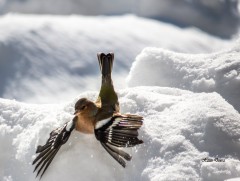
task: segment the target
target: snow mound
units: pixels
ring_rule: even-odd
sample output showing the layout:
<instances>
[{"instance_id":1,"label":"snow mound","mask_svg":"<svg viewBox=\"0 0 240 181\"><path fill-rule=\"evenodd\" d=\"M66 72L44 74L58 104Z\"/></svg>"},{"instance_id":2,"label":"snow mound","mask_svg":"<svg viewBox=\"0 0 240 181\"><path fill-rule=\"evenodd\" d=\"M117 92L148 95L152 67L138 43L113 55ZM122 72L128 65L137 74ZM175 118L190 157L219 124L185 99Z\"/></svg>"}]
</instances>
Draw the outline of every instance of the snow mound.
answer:
<instances>
[{"instance_id":1,"label":"snow mound","mask_svg":"<svg viewBox=\"0 0 240 181\"><path fill-rule=\"evenodd\" d=\"M194 93L187 91L174 88L148 87L137 87L126 89L119 91L121 110L124 114L128 112L144 116L144 124L140 131L140 135L145 143L128 151L133 155L133 159L124 169L113 160L97 141L93 135L84 135L74 131L67 144L63 146L42 179L43 181L52 180L56 180L60 181L81 179L82 180L109 180L144 180L158 181L163 180L193 180L216 181L240 176L240 116L236 110L230 105L217 93ZM44 144L49 135L50 131L61 125L72 118L73 106L77 99L69 103L54 105L40 105L26 104L4 99L0 99L0 174L1 180L8 181L30 181L34 180L33 167L31 164L37 144ZM96 99L97 92L86 92L78 97L86 97L92 100ZM226 162L202 162L203 158L223 160Z\"/></svg>"},{"instance_id":2,"label":"snow mound","mask_svg":"<svg viewBox=\"0 0 240 181\"><path fill-rule=\"evenodd\" d=\"M174 87L189 90L196 92L213 92L215 91L219 93L240 112L240 51L239 46L235 46L234 48L221 52L209 54L186 54L169 51L164 49L152 48L146 48L137 56L136 60L133 64L128 79L128 87L143 85L152 86L159 86Z\"/></svg>"},{"instance_id":3,"label":"snow mound","mask_svg":"<svg viewBox=\"0 0 240 181\"><path fill-rule=\"evenodd\" d=\"M0 97L27 102L42 103L58 102L62 100L70 100L77 96L81 91L92 90L97 90L101 81L99 81L100 74L97 59L96 52L114 52L116 59L113 72L116 88L122 88L125 86L125 78L129 71L131 64L136 56L144 47L151 46L161 47L179 52L194 53L212 52L230 45L232 41L226 41L213 37L193 28L183 29L168 24L133 16L99 17L69 16L31 15L8 14L0 17L0 86Z\"/></svg>"}]
</instances>

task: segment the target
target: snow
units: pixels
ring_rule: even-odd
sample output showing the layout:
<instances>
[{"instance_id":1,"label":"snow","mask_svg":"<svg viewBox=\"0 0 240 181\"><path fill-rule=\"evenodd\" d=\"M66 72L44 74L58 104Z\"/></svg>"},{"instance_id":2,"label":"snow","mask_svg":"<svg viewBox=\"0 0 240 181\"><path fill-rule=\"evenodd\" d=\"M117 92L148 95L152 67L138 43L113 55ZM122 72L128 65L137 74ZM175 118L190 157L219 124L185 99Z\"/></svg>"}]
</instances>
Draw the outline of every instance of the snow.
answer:
<instances>
[{"instance_id":1,"label":"snow","mask_svg":"<svg viewBox=\"0 0 240 181\"><path fill-rule=\"evenodd\" d=\"M113 2L109 0L96 1L78 0L0 0L0 144L0 181L36 181L32 164L37 146L45 143L51 131L73 118L74 106L77 99L85 97L95 101L100 87L100 73L97 60L97 52L115 52L113 72L114 84L119 96L121 112L142 115L145 121L140 131L140 137L145 143L126 150L134 157L124 169L105 151L93 135L82 134L74 130L67 143L62 147L43 177L43 181L54 180L63 181L67 180L160 181L170 180L233 181L240 180L240 75L239 0L215 0L121 0ZM224 37L232 37L229 39L221 39Z\"/></svg>"},{"instance_id":2,"label":"snow","mask_svg":"<svg viewBox=\"0 0 240 181\"><path fill-rule=\"evenodd\" d=\"M163 20L177 24L181 26L193 26L198 27L205 31L222 36L229 37L236 33L239 27L239 13L238 0L196 0L119 0L104 0L100 1L96 0L67 0L69 1L61 0L0 0L0 13L3 14L10 12L42 14L65 14L100 15L120 15L128 13L135 14L139 16Z\"/></svg>"},{"instance_id":3,"label":"snow","mask_svg":"<svg viewBox=\"0 0 240 181\"><path fill-rule=\"evenodd\" d=\"M227 181L240 181L240 177L236 178L234 178L226 180Z\"/></svg>"},{"instance_id":4,"label":"snow","mask_svg":"<svg viewBox=\"0 0 240 181\"><path fill-rule=\"evenodd\" d=\"M144 85L150 86L173 87L188 90L195 92L217 92L239 111L240 111L240 61L240 57L239 40L234 46L223 51L209 54L188 54L180 53L158 48L145 48L137 57L131 69L128 79L128 85L129 87Z\"/></svg>"},{"instance_id":5,"label":"snow","mask_svg":"<svg viewBox=\"0 0 240 181\"><path fill-rule=\"evenodd\" d=\"M93 135L85 135L78 132L74 131L67 144L63 146L42 179L43 181L52 180L74 180L79 177L83 180L104 180L149 180L153 181L158 180L196 180L200 179L205 180L221 180L240 176L239 146L240 134L240 114L217 93L195 93L188 91L175 88L153 87L136 87L120 90L118 92L120 98L121 112L126 113L138 114L144 116L144 124L140 132L140 137L144 140L144 144L128 150L134 158L125 169L116 163L101 146ZM37 144L44 144L51 130L61 125L67 121L73 118L73 106L77 98L70 102L62 104L48 104L42 105L21 103L16 101L4 99L0 99L0 145L1 143L0 151L1 155L0 174L3 180L7 180L30 181L34 180L33 167L31 164ZM86 97L92 100L96 100L97 92L85 92L77 97ZM201 162L205 158L212 158L225 159L225 162Z\"/></svg>"},{"instance_id":6,"label":"snow","mask_svg":"<svg viewBox=\"0 0 240 181\"><path fill-rule=\"evenodd\" d=\"M122 88L126 87L125 78L128 74L131 64L144 47L152 46L165 48L179 52L190 53L207 53L219 50L224 49L232 44L232 40L223 40L207 34L195 28L187 28L183 29L170 24L148 19L137 17L132 15L105 17L106 16L94 17L77 16L75 15L70 16L34 15L10 14L0 17L0 74L1 78L0 97L33 103L58 103L64 101L70 101L82 91L98 90L100 81L100 77L96 53L99 52L114 52L116 60L114 64L113 73L116 88Z\"/></svg>"}]
</instances>

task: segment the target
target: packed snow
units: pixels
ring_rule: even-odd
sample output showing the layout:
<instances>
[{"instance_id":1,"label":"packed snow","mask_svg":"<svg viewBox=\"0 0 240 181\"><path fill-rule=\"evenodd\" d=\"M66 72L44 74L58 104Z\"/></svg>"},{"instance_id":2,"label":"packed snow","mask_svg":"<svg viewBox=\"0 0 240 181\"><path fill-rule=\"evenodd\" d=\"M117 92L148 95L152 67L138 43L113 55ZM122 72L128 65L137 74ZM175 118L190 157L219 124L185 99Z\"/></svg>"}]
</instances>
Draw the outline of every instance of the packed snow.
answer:
<instances>
[{"instance_id":1,"label":"packed snow","mask_svg":"<svg viewBox=\"0 0 240 181\"><path fill-rule=\"evenodd\" d=\"M150 86L173 87L188 90L195 92L217 92L239 111L240 111L240 50L239 46L240 44L239 40L233 47L226 50L210 54L188 54L178 53L163 49L157 48L145 48L137 57L131 69L131 71L128 77L128 87L145 85Z\"/></svg>"},{"instance_id":2,"label":"packed snow","mask_svg":"<svg viewBox=\"0 0 240 181\"><path fill-rule=\"evenodd\" d=\"M100 82L98 78L100 77L96 53L99 52L109 52L111 51L115 53L114 74L113 74L116 88L122 88L126 86L125 82L125 78L128 74L131 65L137 55L145 47L152 46L165 48L179 52L190 53L207 53L226 48L232 44L232 40L224 40L214 37L194 28L189 28L183 29L170 24L138 17L131 15L111 17L103 17L64 16L8 14L4 16L0 17L0 82L0 97L34 103L58 103L64 101L69 101L78 95L81 91L98 90Z\"/></svg>"},{"instance_id":3,"label":"packed snow","mask_svg":"<svg viewBox=\"0 0 240 181\"><path fill-rule=\"evenodd\" d=\"M93 135L85 135L75 131L71 136L67 144L62 147L62 148L41 180L56 180L60 181L81 179L82 180L122 180L149 180L153 181L168 180L197 180L201 179L205 181L209 180L213 181L226 179L240 176L240 156L239 152L240 144L240 114L217 93L195 93L175 88L151 87L138 87L119 90L118 93L120 98L121 112L137 114L144 116L144 124L140 131L140 136L145 143L132 149L127 150L133 155L133 159L124 170L101 146ZM36 175L32 173L33 167L31 164L37 144L44 144L51 131L61 125L65 122L73 118L73 106L77 98L68 103L52 105L39 105L27 104L5 99L0 99L0 145L1 143L0 151L1 155L0 174L4 181L33 181ZM77 97L86 97L92 100L96 99L97 92L85 92ZM221 160L225 162L202 162L204 158Z\"/></svg>"}]
</instances>

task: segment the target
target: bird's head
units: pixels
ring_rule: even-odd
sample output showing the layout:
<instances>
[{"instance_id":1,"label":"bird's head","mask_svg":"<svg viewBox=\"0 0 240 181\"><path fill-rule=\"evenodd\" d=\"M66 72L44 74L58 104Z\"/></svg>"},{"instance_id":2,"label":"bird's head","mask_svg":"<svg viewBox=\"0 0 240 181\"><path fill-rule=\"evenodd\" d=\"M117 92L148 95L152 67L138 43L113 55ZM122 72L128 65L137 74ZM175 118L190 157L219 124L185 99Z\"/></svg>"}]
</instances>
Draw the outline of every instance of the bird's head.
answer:
<instances>
[{"instance_id":1,"label":"bird's head","mask_svg":"<svg viewBox=\"0 0 240 181\"><path fill-rule=\"evenodd\" d=\"M98 109L96 105L91 101L85 98L82 98L78 100L75 104L75 110L74 115L78 116L79 115L83 115L94 116L97 112Z\"/></svg>"}]
</instances>

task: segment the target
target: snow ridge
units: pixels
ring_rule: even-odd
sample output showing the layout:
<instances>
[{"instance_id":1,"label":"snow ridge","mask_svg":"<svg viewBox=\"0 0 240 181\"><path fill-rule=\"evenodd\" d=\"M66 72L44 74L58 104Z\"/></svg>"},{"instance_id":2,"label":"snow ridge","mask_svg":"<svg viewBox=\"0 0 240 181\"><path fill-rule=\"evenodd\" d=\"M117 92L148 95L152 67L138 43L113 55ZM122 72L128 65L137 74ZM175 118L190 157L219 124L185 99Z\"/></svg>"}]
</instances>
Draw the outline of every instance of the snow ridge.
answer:
<instances>
[{"instance_id":1,"label":"snow ridge","mask_svg":"<svg viewBox=\"0 0 240 181\"><path fill-rule=\"evenodd\" d=\"M237 44L228 50L210 54L187 54L179 53L157 48L145 48L138 56L131 69L128 79L128 87L144 85L151 86L174 87L195 92L217 92L239 111L240 111L240 87L240 56L239 43L235 43Z\"/></svg>"}]
</instances>

